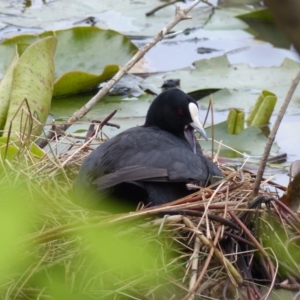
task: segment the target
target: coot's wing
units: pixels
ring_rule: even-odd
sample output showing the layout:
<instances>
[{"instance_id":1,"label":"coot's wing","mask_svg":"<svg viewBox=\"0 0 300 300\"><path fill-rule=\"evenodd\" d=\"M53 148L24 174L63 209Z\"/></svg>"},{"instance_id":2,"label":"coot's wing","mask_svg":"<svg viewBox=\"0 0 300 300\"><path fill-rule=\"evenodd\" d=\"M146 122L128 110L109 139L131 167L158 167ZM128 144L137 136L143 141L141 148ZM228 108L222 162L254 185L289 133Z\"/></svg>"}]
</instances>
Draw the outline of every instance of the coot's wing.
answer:
<instances>
[{"instance_id":1,"label":"coot's wing","mask_svg":"<svg viewBox=\"0 0 300 300\"><path fill-rule=\"evenodd\" d=\"M157 168L146 166L138 165L133 166L128 166L120 169L115 172L101 176L91 183L97 185L98 190L104 190L117 185L124 182L132 182L142 180L166 181L168 177L168 173L166 169Z\"/></svg>"},{"instance_id":2,"label":"coot's wing","mask_svg":"<svg viewBox=\"0 0 300 300\"><path fill-rule=\"evenodd\" d=\"M218 169L213 167L211 162L198 151L196 155L188 142L183 139L177 137L172 134L157 128L141 126L129 129L112 138L94 150L82 164L77 181L86 186L102 176L116 172L127 167L142 166L167 170L168 176L166 180L187 182L191 181L200 182L206 182L210 175L214 175L218 176L222 173L212 174L210 173ZM147 173L143 175L144 182L147 178ZM128 181L125 175L123 181ZM158 180L161 181L162 177Z\"/></svg>"},{"instance_id":3,"label":"coot's wing","mask_svg":"<svg viewBox=\"0 0 300 300\"><path fill-rule=\"evenodd\" d=\"M177 137L172 134L157 128L135 127L124 132L106 142L95 150L91 155L91 162L97 161L97 165L96 170L102 170L103 174L111 173L128 166L141 165L164 169L168 170L168 176L170 180L179 181L179 180L186 181L190 179L201 180L206 180L208 176L207 165L206 167L205 158L194 153L188 142L183 139Z\"/></svg>"}]
</instances>

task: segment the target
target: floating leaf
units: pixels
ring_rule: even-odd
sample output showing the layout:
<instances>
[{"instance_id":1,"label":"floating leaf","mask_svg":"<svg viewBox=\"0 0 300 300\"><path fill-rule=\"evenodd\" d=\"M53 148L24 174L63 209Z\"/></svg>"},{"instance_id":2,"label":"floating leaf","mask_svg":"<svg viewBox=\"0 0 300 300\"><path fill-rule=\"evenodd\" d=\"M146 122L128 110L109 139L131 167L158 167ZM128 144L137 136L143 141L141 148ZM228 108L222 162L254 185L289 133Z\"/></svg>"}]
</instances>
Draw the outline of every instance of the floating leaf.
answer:
<instances>
[{"instance_id":1,"label":"floating leaf","mask_svg":"<svg viewBox=\"0 0 300 300\"><path fill-rule=\"evenodd\" d=\"M262 9L254 10L250 12L237 15L236 18L240 19L249 25L251 29L247 30L254 33L256 37L262 40L270 42L274 46L282 48L289 48L291 44L287 40L283 33L279 30L275 24L274 18L269 9Z\"/></svg>"},{"instance_id":2,"label":"floating leaf","mask_svg":"<svg viewBox=\"0 0 300 300\"><path fill-rule=\"evenodd\" d=\"M186 68L166 74L151 76L145 79L145 82L162 82L167 79L172 78L177 78L181 80L181 87L187 94L200 89L215 88L221 90L213 94L214 106L214 110L227 110L231 107L242 109L246 111L253 106L258 95L264 90L269 90L276 94L278 99L278 104L273 112L277 113L282 104L288 90L291 84L291 78L294 78L299 70L300 64L290 59L285 59L280 67L260 68L253 68L245 64L241 64L231 65L225 55L207 60L200 60L194 63L195 68ZM297 96L300 92L300 87L299 85L286 112L294 114L300 113L300 107ZM199 102L202 108L207 108L211 97L207 96Z\"/></svg>"},{"instance_id":3,"label":"floating leaf","mask_svg":"<svg viewBox=\"0 0 300 300\"><path fill-rule=\"evenodd\" d=\"M247 128L242 131L237 135L232 135L227 132L227 125L226 121L218 124L214 126L214 139L219 142L222 141L222 143L242 153L255 156L261 156L263 153L267 139L262 133L260 129L252 126ZM239 157L242 156L224 146L222 146L220 152L220 156L235 157ZM202 142L201 145L206 151L211 151L211 143L206 142ZM205 129L208 136L211 136L212 131L212 127L210 127ZM272 152L278 152L278 147L275 142L272 147ZM217 150L219 147L219 143L215 142L214 145L214 150Z\"/></svg>"},{"instance_id":4,"label":"floating leaf","mask_svg":"<svg viewBox=\"0 0 300 300\"><path fill-rule=\"evenodd\" d=\"M125 64L135 53L138 49L130 40L129 38L117 32L110 30L105 30L95 27L75 27L71 29L55 31L55 35L58 40L58 45L55 57L56 75L58 78L55 83L54 90L54 96L60 96L64 94L74 94L84 90L87 90L110 78L119 70L119 66ZM50 34L46 32L44 35Z\"/></svg>"},{"instance_id":5,"label":"floating leaf","mask_svg":"<svg viewBox=\"0 0 300 300\"><path fill-rule=\"evenodd\" d=\"M54 80L54 64L53 60L56 44L56 37L47 37L34 43L27 48L18 61L17 65L15 66L11 88L9 107L7 115L7 120L4 129L5 131L12 130L11 135L16 131L28 134L39 135L42 129L40 124L44 124L47 118L49 111L52 97ZM32 115L30 116L27 108L23 100L26 99ZM30 118L33 123L25 122L25 118Z\"/></svg>"},{"instance_id":6,"label":"floating leaf","mask_svg":"<svg viewBox=\"0 0 300 300\"><path fill-rule=\"evenodd\" d=\"M270 11L267 9L259 9L261 10L256 10L246 13L237 15L236 18L238 18L246 21L250 19L263 21L265 22L274 23L274 18Z\"/></svg>"},{"instance_id":7,"label":"floating leaf","mask_svg":"<svg viewBox=\"0 0 300 300\"><path fill-rule=\"evenodd\" d=\"M104 68L102 75L96 75L80 71L71 71L64 74L55 82L54 91L53 96L62 96L68 94L75 94L79 92L84 91L91 89L95 87L100 83L112 78L119 69L118 65L109 65Z\"/></svg>"},{"instance_id":8,"label":"floating leaf","mask_svg":"<svg viewBox=\"0 0 300 300\"><path fill-rule=\"evenodd\" d=\"M45 32L39 35L22 35L8 39L0 44L0 55L3 61L0 64L0 73L4 73L12 58L14 48L16 43L32 43L42 38L51 36L55 36L58 42L55 57L55 74L56 80L54 88L54 96L60 96L68 94L75 94L81 91L88 90L109 79L119 70L119 66L125 64L134 54L139 49L131 42L129 38L119 33L112 30L105 30L95 27L75 27L67 30L49 31Z\"/></svg>"},{"instance_id":9,"label":"floating leaf","mask_svg":"<svg viewBox=\"0 0 300 300\"><path fill-rule=\"evenodd\" d=\"M20 141L18 139L10 138L9 142L7 137L0 137L0 155L2 159L7 159L11 161L20 153L26 153L26 155L30 155L32 159L38 159L43 158L45 154L43 150L33 143L30 143L26 142L26 143L22 145Z\"/></svg>"},{"instance_id":10,"label":"floating leaf","mask_svg":"<svg viewBox=\"0 0 300 300\"><path fill-rule=\"evenodd\" d=\"M119 1L103 0L91 0L83 2L80 0L73 1L65 0L51 2L51 5L43 5L43 7L27 7L23 10L17 9L13 5L5 5L1 10L1 21L23 27L33 27L37 31L36 27L43 28L64 28L74 26L74 23L79 24L86 24L86 16L93 16L96 22L96 26L107 29L113 29L128 34L134 34L148 36L153 36L168 24L169 20L173 19L175 14L175 4L165 8L148 17L144 14L154 8L161 5L161 0L141 1L138 2L130 0ZM176 25L176 31L194 27L195 25L200 26L206 23L213 9L214 8L206 4L202 3L190 12L192 19L188 19ZM20 10L21 17L15 13ZM246 10L239 10L240 15ZM188 7L188 3L182 5Z\"/></svg>"}]
</instances>

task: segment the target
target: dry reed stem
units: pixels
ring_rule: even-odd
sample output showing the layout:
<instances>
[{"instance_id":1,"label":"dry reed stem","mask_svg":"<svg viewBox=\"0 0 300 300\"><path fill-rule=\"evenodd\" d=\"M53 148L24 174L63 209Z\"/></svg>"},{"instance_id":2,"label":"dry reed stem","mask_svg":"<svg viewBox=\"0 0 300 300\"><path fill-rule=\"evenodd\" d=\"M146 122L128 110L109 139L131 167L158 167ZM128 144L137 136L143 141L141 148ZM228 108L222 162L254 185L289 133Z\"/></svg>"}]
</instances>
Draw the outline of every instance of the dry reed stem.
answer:
<instances>
[{"instance_id":1,"label":"dry reed stem","mask_svg":"<svg viewBox=\"0 0 300 300\"><path fill-rule=\"evenodd\" d=\"M207 271L214 252L214 248L212 247L211 247L202 269L198 278L194 283L194 285L190 287L188 294L182 299L184 300L193 300L194 298L194 294L199 287ZM216 247L216 246L218 242L221 230L221 227L219 227L215 236L215 238L213 242L214 247ZM230 272L227 273L230 274Z\"/></svg>"},{"instance_id":2,"label":"dry reed stem","mask_svg":"<svg viewBox=\"0 0 300 300\"><path fill-rule=\"evenodd\" d=\"M197 237L196 236L194 243L194 251L190 258L191 267L190 270L191 276L189 286L189 296L190 294L189 300L194 300L195 296L194 298L193 290L196 290L194 287L197 281L197 277L199 258L199 252L201 244L200 239Z\"/></svg>"},{"instance_id":3,"label":"dry reed stem","mask_svg":"<svg viewBox=\"0 0 300 300\"><path fill-rule=\"evenodd\" d=\"M197 228L188 218L184 217L183 216L183 221L186 226L192 230L205 246L213 248L215 256L221 261L221 263L225 265L233 276L238 284L242 284L243 280L241 276L238 272L233 266L228 259L225 258L222 254L213 244L209 239L204 236L203 232L197 229Z\"/></svg>"}]
</instances>

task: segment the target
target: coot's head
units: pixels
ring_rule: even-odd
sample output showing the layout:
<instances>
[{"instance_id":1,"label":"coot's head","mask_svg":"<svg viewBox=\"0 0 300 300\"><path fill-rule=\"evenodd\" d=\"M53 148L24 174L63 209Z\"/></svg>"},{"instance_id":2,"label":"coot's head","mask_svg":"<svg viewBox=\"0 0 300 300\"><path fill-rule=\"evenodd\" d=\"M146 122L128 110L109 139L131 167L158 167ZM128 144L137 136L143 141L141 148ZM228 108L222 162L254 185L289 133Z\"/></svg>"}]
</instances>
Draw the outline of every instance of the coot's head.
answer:
<instances>
[{"instance_id":1,"label":"coot's head","mask_svg":"<svg viewBox=\"0 0 300 300\"><path fill-rule=\"evenodd\" d=\"M147 114L146 119L145 126L154 126L158 127L163 130L167 131L176 135L177 136L182 137L186 136L185 129L193 128L200 132L203 137L207 140L206 134L200 122L199 117L199 111L197 102L192 98L179 89L175 88L163 92L157 96L150 106Z\"/></svg>"}]
</instances>

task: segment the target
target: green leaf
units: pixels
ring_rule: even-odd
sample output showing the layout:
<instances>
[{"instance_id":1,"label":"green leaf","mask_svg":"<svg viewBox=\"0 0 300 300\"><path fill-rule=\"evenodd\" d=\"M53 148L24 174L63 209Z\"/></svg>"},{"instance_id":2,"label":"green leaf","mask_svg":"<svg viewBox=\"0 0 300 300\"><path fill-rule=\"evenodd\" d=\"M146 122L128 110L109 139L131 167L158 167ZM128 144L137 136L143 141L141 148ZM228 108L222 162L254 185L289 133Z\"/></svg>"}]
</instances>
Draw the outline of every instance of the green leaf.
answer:
<instances>
[{"instance_id":1,"label":"green leaf","mask_svg":"<svg viewBox=\"0 0 300 300\"><path fill-rule=\"evenodd\" d=\"M16 44L25 43L29 44L46 37L55 36L58 42L54 60L55 62L55 75L56 81L54 87L54 96L60 96L70 94L75 94L84 90L88 90L113 77L119 69L119 66L124 65L135 53L138 49L130 40L129 38L119 33L112 30L105 30L95 27L75 27L67 30L49 31L45 32L38 36L34 35L22 35L8 39L0 44L0 55L2 59L0 63L0 74L4 72L8 66L12 58L13 52Z\"/></svg>"},{"instance_id":2,"label":"green leaf","mask_svg":"<svg viewBox=\"0 0 300 300\"><path fill-rule=\"evenodd\" d=\"M96 26L106 29L111 29L128 34L132 34L148 36L153 36L167 25L169 21L174 18L176 5L174 4L156 12L153 16L147 17L145 13L162 4L161 0L141 1L124 0L122 1L100 0L78 1L61 0L38 8L31 7L27 7L23 10L19 10L21 17L17 15L17 11L12 4L0 9L2 14L1 21L20 26L25 27L54 28L66 28L66 26L72 26L74 22L79 21L89 16L95 16L97 20ZM192 10L189 14L192 18L179 23L174 29L176 31L183 30L187 28L194 28L196 23L199 27L206 23L213 8L207 5L203 4Z\"/></svg>"},{"instance_id":3,"label":"green leaf","mask_svg":"<svg viewBox=\"0 0 300 300\"><path fill-rule=\"evenodd\" d=\"M56 45L56 37L48 37L34 43L27 48L20 58L14 70L13 79L11 90L10 100L6 123L4 129L8 131L12 122L12 135L14 131L27 133L28 134L39 135L42 129L39 123L44 124L47 118L49 111L52 97L54 80L54 63L53 58ZM32 116L30 116L24 99L26 99L30 109ZM31 125L29 120L29 119L34 121ZM21 105L23 109L19 109ZM26 118L29 118L26 122Z\"/></svg>"},{"instance_id":4,"label":"green leaf","mask_svg":"<svg viewBox=\"0 0 300 300\"><path fill-rule=\"evenodd\" d=\"M37 41L38 39L39 38L35 35L31 35L28 34L24 35L19 35L12 38L8 39L5 40L0 43L0 58L1 56L0 65L0 78L2 78L3 77L11 62L14 56L15 50L17 44L31 44ZM20 56L20 52L18 50L19 54Z\"/></svg>"},{"instance_id":5,"label":"green leaf","mask_svg":"<svg viewBox=\"0 0 300 300\"><path fill-rule=\"evenodd\" d=\"M228 115L227 122L227 132L231 134L237 134L243 130L244 128L244 116L245 116L244 112L234 108L232 108L229 113Z\"/></svg>"},{"instance_id":6,"label":"green leaf","mask_svg":"<svg viewBox=\"0 0 300 300\"><path fill-rule=\"evenodd\" d=\"M14 138L10 138L8 142L8 137L0 137L0 155L2 159L7 159L11 161L20 153L26 153L26 155L30 155L32 159L39 159L44 157L45 153L42 149L41 149L35 144L26 142L25 144L21 145L21 143L18 139Z\"/></svg>"},{"instance_id":7,"label":"green leaf","mask_svg":"<svg viewBox=\"0 0 300 300\"><path fill-rule=\"evenodd\" d=\"M246 13L237 15L236 18L245 22L251 27L247 30L256 36L260 40L266 41L270 43L274 46L282 48L290 48L290 43L282 32L275 24L274 18L269 9L259 9Z\"/></svg>"},{"instance_id":8,"label":"green leaf","mask_svg":"<svg viewBox=\"0 0 300 300\"><path fill-rule=\"evenodd\" d=\"M269 90L277 95L278 101L273 113L278 113L289 88L291 84L291 78L295 77L300 67L299 63L289 59L285 59L280 67L260 68L253 68L245 64L239 64L231 65L225 55L207 60L199 60L194 63L195 68L185 68L175 71L170 74L162 74L149 77L145 79L146 83L154 81L158 83L171 78L177 78L181 80L181 88L188 93L202 89L215 88L221 90L213 94L214 105L214 109L219 110L228 110L228 108L233 107L247 111L253 106L259 94L264 90ZM286 112L293 114L300 113L300 107L298 103L298 95L300 91L299 85ZM210 99L209 96L198 101L202 108L208 108Z\"/></svg>"},{"instance_id":9,"label":"green leaf","mask_svg":"<svg viewBox=\"0 0 300 300\"><path fill-rule=\"evenodd\" d=\"M74 133L85 133L88 131L85 129L77 129L79 130L75 130Z\"/></svg>"},{"instance_id":10,"label":"green leaf","mask_svg":"<svg viewBox=\"0 0 300 300\"><path fill-rule=\"evenodd\" d=\"M112 78L119 69L118 65L107 65L104 69L100 75L96 75L88 73L81 71L71 71L64 74L58 79L56 80L54 88L53 96L61 96L69 94L75 94L79 92L84 91L91 89L95 87L100 83Z\"/></svg>"},{"instance_id":11,"label":"green leaf","mask_svg":"<svg viewBox=\"0 0 300 300\"><path fill-rule=\"evenodd\" d=\"M1 159L6 159L10 161L11 161L15 158L19 151L19 148L13 143L8 143L7 138L8 137L0 137L0 153Z\"/></svg>"},{"instance_id":12,"label":"green leaf","mask_svg":"<svg viewBox=\"0 0 300 300\"><path fill-rule=\"evenodd\" d=\"M87 90L110 78L119 70L119 66L125 64L134 54L138 48L125 36L111 30L105 30L95 27L76 27L71 29L56 31L55 34L58 40L58 44L55 57L56 75L58 78L55 83L54 90L54 96L60 96L64 94L74 94L84 90ZM46 32L44 35L50 34Z\"/></svg>"},{"instance_id":13,"label":"green leaf","mask_svg":"<svg viewBox=\"0 0 300 300\"><path fill-rule=\"evenodd\" d=\"M264 150L267 139L262 133L260 129L252 126L247 128L242 131L237 135L232 135L227 132L227 125L226 121L218 124L214 126L214 139L219 142L222 141L222 143L228 146L233 149L245 154L256 156L261 156ZM242 156L224 146L220 147L220 155L227 157L240 157ZM211 151L211 143L204 142L200 145L207 151ZM272 147L272 152L278 152L278 147L275 142ZM208 135L211 136L212 132L212 127L210 127L205 129ZM214 145L215 152L219 147L219 143L215 142Z\"/></svg>"},{"instance_id":14,"label":"green leaf","mask_svg":"<svg viewBox=\"0 0 300 300\"><path fill-rule=\"evenodd\" d=\"M274 23L274 18L270 11L267 9L259 9L261 10L256 10L246 13L238 15L235 17L242 20L246 20L246 21L251 19L256 20L264 21L265 22Z\"/></svg>"},{"instance_id":15,"label":"green leaf","mask_svg":"<svg viewBox=\"0 0 300 300\"><path fill-rule=\"evenodd\" d=\"M267 91L262 91L250 113L246 121L247 121L248 126L264 126L268 124L271 116L272 114L277 101L277 99L276 95L271 92Z\"/></svg>"},{"instance_id":16,"label":"green leaf","mask_svg":"<svg viewBox=\"0 0 300 300\"><path fill-rule=\"evenodd\" d=\"M215 10L210 19L205 25L204 28L210 30L228 30L245 29L248 27L246 23L239 19L235 18L236 15L239 15L244 13L248 11L244 8L231 7L229 8L224 8ZM223 21L226 20L226 22Z\"/></svg>"}]
</instances>

